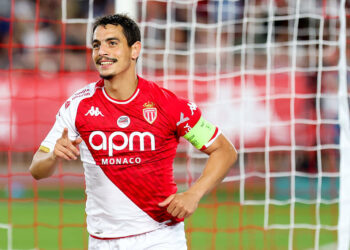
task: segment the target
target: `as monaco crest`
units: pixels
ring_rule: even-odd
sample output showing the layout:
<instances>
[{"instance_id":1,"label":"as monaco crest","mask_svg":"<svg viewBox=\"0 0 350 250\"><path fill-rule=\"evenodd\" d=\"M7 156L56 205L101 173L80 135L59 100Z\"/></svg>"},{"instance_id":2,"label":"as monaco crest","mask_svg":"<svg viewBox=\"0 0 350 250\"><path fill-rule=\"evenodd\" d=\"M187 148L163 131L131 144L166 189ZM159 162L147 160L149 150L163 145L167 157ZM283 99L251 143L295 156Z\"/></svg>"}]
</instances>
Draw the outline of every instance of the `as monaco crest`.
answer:
<instances>
[{"instance_id":1,"label":"as monaco crest","mask_svg":"<svg viewBox=\"0 0 350 250\"><path fill-rule=\"evenodd\" d=\"M144 107L143 111L143 115L146 121L151 124L156 120L157 116L157 108L156 110L155 105L153 102L149 102L149 101L143 105Z\"/></svg>"}]
</instances>

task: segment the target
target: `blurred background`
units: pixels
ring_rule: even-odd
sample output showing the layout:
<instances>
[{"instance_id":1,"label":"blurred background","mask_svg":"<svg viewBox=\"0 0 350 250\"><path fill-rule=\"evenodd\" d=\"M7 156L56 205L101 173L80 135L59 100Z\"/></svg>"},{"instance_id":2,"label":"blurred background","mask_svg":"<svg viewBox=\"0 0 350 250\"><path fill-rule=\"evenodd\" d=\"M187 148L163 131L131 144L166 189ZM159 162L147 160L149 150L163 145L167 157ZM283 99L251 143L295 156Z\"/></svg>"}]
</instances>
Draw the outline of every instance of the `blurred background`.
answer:
<instances>
[{"instance_id":1,"label":"blurred background","mask_svg":"<svg viewBox=\"0 0 350 250\"><path fill-rule=\"evenodd\" d=\"M239 159L222 185L205 198L195 215L185 222L189 249L336 249L339 242L340 200L339 190L342 146L340 139L341 129L348 131L348 103L350 75L348 60L350 56L350 2L335 0L294 1L290 0L154 0L123 1L113 0L1 0L0 8L0 249L87 249L84 207L85 198L83 169L79 162L63 163L53 177L37 182L27 172L33 155L53 124L59 107L78 89L99 79L90 56L91 25L95 17L119 12L128 13L139 23L142 35L142 54L138 61L138 74L196 103L202 110L205 117L219 127L235 145L239 153ZM174 167L174 172L180 191L190 186L201 173L206 157L181 139ZM349 236L344 236L343 241L349 243Z\"/></svg>"}]
</instances>

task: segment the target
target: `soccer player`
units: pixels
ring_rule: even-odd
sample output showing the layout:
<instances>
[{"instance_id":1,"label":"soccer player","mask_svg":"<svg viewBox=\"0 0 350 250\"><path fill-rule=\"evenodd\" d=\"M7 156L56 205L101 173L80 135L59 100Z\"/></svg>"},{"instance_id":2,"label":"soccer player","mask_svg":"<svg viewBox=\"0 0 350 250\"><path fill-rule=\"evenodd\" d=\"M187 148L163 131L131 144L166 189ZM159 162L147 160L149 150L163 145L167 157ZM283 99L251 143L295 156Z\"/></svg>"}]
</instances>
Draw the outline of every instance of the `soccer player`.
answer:
<instances>
[{"instance_id":1,"label":"soccer player","mask_svg":"<svg viewBox=\"0 0 350 250\"><path fill-rule=\"evenodd\" d=\"M178 97L171 92L137 75L135 66L141 49L140 32L136 23L127 16L118 14L99 18L93 25L92 56L101 79L76 92L64 103L57 114L55 123L33 158L30 171L35 180L51 176L60 160L75 160L80 156L84 169L87 199L86 203L87 229L90 235L89 242L89 249L177 249L187 249L183 221L195 211L201 198L222 181L237 157L234 147L220 132L218 128L203 118L200 109L193 103ZM173 178L173 162L180 136L184 137L198 149L210 156L201 176L188 190L182 193L177 193L177 188Z\"/></svg>"}]
</instances>

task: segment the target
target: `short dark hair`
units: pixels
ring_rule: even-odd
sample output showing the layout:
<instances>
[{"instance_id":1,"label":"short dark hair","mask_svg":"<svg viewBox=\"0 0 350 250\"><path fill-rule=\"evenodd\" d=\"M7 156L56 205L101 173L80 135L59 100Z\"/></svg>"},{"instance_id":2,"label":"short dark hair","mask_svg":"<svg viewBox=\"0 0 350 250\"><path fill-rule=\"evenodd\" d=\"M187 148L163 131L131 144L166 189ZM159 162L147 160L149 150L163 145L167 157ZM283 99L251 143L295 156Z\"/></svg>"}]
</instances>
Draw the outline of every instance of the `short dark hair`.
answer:
<instances>
[{"instance_id":1,"label":"short dark hair","mask_svg":"<svg viewBox=\"0 0 350 250\"><path fill-rule=\"evenodd\" d=\"M94 22L93 27L93 34L94 32L98 26L104 26L104 27L108 24L115 25L115 26L119 25L122 26L124 35L125 35L129 47L130 47L137 41L141 41L140 29L139 28L135 21L129 17L125 14L116 14L112 15L109 15L100 17Z\"/></svg>"}]
</instances>

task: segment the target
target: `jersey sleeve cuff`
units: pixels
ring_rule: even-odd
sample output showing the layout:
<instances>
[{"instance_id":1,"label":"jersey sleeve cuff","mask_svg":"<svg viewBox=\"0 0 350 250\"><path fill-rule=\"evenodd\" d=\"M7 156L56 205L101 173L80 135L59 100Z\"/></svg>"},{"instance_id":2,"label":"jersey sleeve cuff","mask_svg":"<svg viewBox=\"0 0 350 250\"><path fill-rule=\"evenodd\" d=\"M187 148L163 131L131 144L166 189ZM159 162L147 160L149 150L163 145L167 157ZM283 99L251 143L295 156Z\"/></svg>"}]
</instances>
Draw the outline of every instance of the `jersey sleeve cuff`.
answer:
<instances>
[{"instance_id":1,"label":"jersey sleeve cuff","mask_svg":"<svg viewBox=\"0 0 350 250\"><path fill-rule=\"evenodd\" d=\"M200 150L204 150L208 148L208 147L212 145L212 144L218 137L222 132L217 127L215 131L215 132L210 140L204 145L203 146Z\"/></svg>"}]
</instances>

